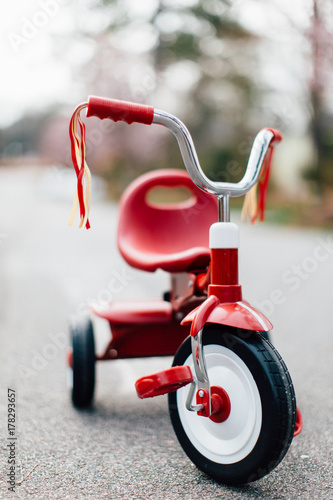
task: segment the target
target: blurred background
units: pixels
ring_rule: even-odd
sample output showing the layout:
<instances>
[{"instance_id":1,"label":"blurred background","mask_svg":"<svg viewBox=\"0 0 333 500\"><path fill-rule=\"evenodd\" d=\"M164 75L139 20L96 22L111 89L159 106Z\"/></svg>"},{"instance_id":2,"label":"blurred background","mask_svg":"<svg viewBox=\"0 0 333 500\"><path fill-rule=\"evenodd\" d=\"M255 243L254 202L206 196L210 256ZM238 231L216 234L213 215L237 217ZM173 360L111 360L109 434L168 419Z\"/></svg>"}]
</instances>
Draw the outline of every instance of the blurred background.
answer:
<instances>
[{"instance_id":1,"label":"blurred background","mask_svg":"<svg viewBox=\"0 0 333 500\"><path fill-rule=\"evenodd\" d=\"M194 139L202 166L207 174L214 180L237 180L245 167L252 142L256 133L264 126L279 128L285 137L277 151L271 186L271 207L279 207L279 217L288 222L329 225L333 223L333 5L331 0L146 0L17 0L1 4L0 11L2 41L0 48L2 67L0 102L0 166L49 166L58 180L63 180L71 164L68 124L75 106L92 94L149 104L178 116L188 127ZM152 168L183 167L176 142L167 131L134 125L116 124L91 118L87 122L87 156L92 172L104 178L110 196L117 198L127 184L140 173ZM73 177L73 196L76 185Z\"/></svg>"}]
</instances>

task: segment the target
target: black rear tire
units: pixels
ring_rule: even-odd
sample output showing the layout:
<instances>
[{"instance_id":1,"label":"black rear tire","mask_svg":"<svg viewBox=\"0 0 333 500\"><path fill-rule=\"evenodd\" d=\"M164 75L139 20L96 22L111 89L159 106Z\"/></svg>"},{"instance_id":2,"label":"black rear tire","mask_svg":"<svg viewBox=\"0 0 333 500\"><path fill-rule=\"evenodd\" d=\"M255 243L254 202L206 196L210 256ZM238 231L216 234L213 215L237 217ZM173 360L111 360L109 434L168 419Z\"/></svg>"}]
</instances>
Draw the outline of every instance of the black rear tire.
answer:
<instances>
[{"instance_id":1,"label":"black rear tire","mask_svg":"<svg viewBox=\"0 0 333 500\"><path fill-rule=\"evenodd\" d=\"M93 399L95 384L95 346L92 322L87 318L80 320L76 320L71 324L70 329L72 344L72 368L73 372L72 387L72 400L74 405L79 408L89 407Z\"/></svg>"},{"instance_id":2,"label":"black rear tire","mask_svg":"<svg viewBox=\"0 0 333 500\"><path fill-rule=\"evenodd\" d=\"M169 394L169 411L173 427L180 443L186 454L199 469L225 484L243 484L259 479L267 474L278 465L286 453L292 441L295 426L296 412L296 401L292 382L288 371L281 357L272 345L256 332L241 332L233 328L216 325L206 325L203 334L204 353L211 385L220 386L227 391L231 404L231 413L225 422L218 423L189 411L184 407L189 385ZM191 342L188 337L181 345L175 356L173 366L187 364L192 367Z\"/></svg>"}]
</instances>

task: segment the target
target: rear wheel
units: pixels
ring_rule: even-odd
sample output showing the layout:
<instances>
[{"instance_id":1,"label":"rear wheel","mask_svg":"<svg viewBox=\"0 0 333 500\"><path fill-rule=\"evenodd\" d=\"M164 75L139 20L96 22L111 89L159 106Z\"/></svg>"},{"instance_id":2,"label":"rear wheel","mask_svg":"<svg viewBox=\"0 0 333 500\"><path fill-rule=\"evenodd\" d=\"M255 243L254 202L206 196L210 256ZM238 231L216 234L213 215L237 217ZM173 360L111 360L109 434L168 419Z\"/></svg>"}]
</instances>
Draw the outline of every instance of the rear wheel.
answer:
<instances>
[{"instance_id":1,"label":"rear wheel","mask_svg":"<svg viewBox=\"0 0 333 500\"><path fill-rule=\"evenodd\" d=\"M175 432L181 445L188 456L198 468L222 482L229 484L247 483L261 478L277 466L289 448L294 433L296 413L296 404L293 386L288 370L276 349L256 332L245 332L245 335L236 335L236 329L214 325L206 325L203 335L204 352L210 384L222 388L227 394L230 400L230 414L226 420L219 423L186 409L186 401L189 385L169 394L169 412ZM181 346L175 356L173 365L187 364L192 368L191 342L188 337Z\"/></svg>"},{"instance_id":2,"label":"rear wheel","mask_svg":"<svg viewBox=\"0 0 333 500\"><path fill-rule=\"evenodd\" d=\"M72 400L74 405L81 408L89 406L93 399L95 383L95 347L93 329L92 323L90 319L86 318L83 320L75 320L70 326L70 330L72 345L71 366L72 364Z\"/></svg>"}]
</instances>

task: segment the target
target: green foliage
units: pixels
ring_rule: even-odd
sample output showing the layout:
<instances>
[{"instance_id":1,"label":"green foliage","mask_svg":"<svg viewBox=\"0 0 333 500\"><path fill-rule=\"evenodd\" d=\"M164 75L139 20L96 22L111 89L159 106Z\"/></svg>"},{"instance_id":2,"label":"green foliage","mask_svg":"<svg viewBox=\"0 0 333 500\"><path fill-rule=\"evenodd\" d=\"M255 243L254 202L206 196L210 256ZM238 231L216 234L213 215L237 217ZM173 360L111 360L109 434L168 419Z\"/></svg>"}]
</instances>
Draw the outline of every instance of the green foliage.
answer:
<instances>
[{"instance_id":1,"label":"green foliage","mask_svg":"<svg viewBox=\"0 0 333 500\"><path fill-rule=\"evenodd\" d=\"M162 35L158 45L156 48L154 56L156 64L161 69L176 61L185 59L195 61L197 60L201 53L198 47L197 40L193 34L187 33L178 33L176 37L171 41L164 39Z\"/></svg>"}]
</instances>

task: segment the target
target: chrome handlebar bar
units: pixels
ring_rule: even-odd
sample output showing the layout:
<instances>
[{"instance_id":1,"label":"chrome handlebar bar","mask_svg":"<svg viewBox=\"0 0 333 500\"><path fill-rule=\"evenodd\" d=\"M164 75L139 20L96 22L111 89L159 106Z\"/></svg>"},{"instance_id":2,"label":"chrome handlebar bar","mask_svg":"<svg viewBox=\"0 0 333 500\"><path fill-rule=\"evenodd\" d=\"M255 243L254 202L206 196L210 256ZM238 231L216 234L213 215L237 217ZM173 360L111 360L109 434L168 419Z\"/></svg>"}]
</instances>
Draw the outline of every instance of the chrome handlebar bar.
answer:
<instances>
[{"instance_id":1,"label":"chrome handlebar bar","mask_svg":"<svg viewBox=\"0 0 333 500\"><path fill-rule=\"evenodd\" d=\"M247 192L257 183L265 156L275 136L273 132L269 129L262 129L257 135L254 141L251 151L246 170L242 179L238 183L220 182L216 182L209 179L202 170L192 138L186 126L176 117L166 112L155 109L152 123L162 125L169 129L176 137L186 169L192 180L199 188L211 194L221 197L225 196L236 197L244 195Z\"/></svg>"}]
</instances>

